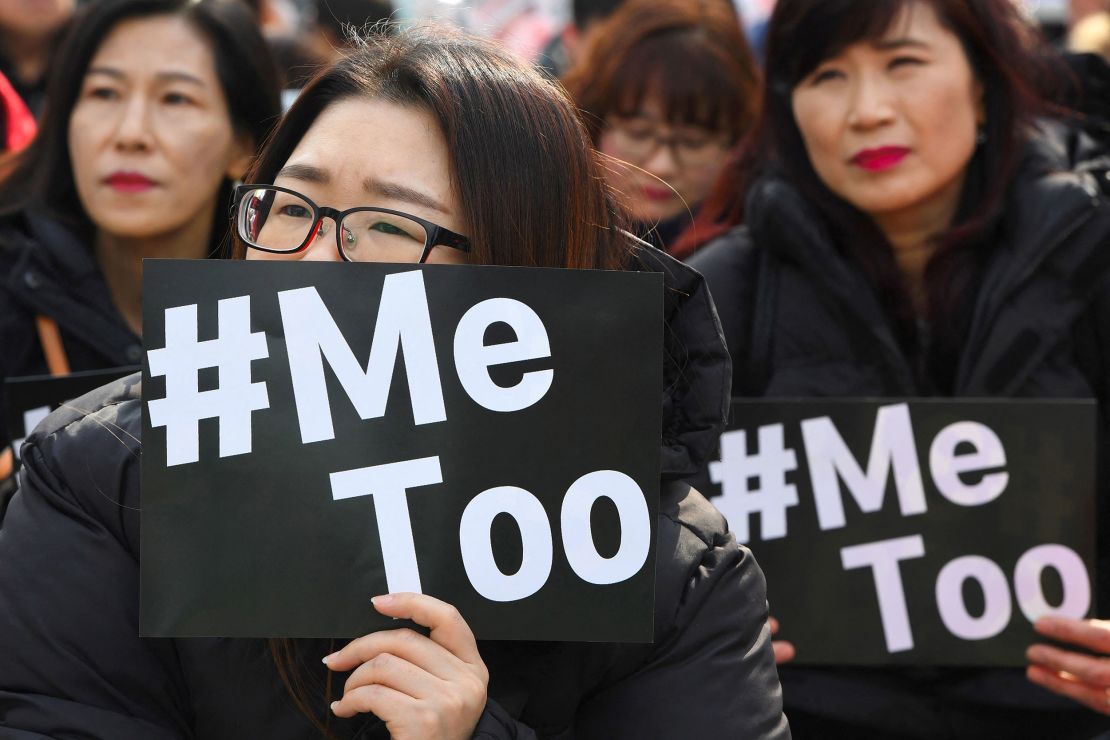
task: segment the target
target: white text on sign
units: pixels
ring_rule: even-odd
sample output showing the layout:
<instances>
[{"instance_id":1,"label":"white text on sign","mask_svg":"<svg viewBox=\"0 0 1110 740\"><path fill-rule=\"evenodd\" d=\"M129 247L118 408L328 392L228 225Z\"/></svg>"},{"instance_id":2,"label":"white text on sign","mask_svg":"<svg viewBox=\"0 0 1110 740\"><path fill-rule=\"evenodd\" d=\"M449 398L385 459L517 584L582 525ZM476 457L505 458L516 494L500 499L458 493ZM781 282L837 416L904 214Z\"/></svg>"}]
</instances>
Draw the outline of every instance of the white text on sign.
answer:
<instances>
[{"instance_id":1,"label":"white text on sign","mask_svg":"<svg viewBox=\"0 0 1110 740\"><path fill-rule=\"evenodd\" d=\"M414 426L444 422L448 418L423 272L415 271L387 275L384 280L367 361L360 362L314 286L276 292L301 442L307 445L335 439L332 406L327 387L326 362L361 421L384 418L397 361L403 357ZM166 345L148 353L150 376L166 378L166 397L148 402L150 426L166 428L167 467L200 462L199 421L218 419L220 458L252 452L252 413L270 408L267 383L252 380L252 361L270 358L265 332L251 332L250 295L218 301L219 334L215 339L198 341L197 304L166 309ZM459 524L459 540L465 572L475 591L491 601L506 602L527 598L546 585L555 558L552 525L540 500L522 488L506 485L483 490L467 503ZM616 470L595 470L580 477L567 489L560 508L559 531L566 560L577 577L590 584L615 584L639 574L651 551L651 522L645 494L632 478ZM521 412L543 399L554 381L553 369L528 370L513 386L499 386L489 375L493 366L552 357L548 333L538 313L521 301L502 297L479 301L459 318L452 340L454 367L465 394L480 407L499 413ZM372 496L388 590L422 591L408 501L409 491L444 483L438 455L330 473L332 500ZM490 533L495 517L508 514L520 530L524 561L515 573L502 573L494 557ZM617 509L621 541L616 553L606 558L597 551L590 516L598 499L607 497ZM513 341L487 345L484 337L493 324L506 324L516 336ZM219 383L215 390L200 391L199 371L217 367Z\"/></svg>"},{"instance_id":2,"label":"white text on sign","mask_svg":"<svg viewBox=\"0 0 1110 740\"><path fill-rule=\"evenodd\" d=\"M939 570L934 590L941 621L951 634L963 640L983 640L1000 634L1011 622L1014 600L1029 622L1049 613L1082 617L1091 606L1090 579L1081 557L1064 545L1046 543L1028 549L1015 564L1011 581L1000 566L989 558L974 554L957 557ZM907 403L883 406L877 410L866 467L860 465L829 416L801 420L800 429L818 527L826 532L847 527L843 491L852 498L863 515L882 511L890 482L902 517L925 515L928 509L914 430ZM711 481L721 485L722 496L714 500L741 542L752 541L751 515L757 515L763 542L788 536L789 510L800 505L797 485L786 478L798 472L797 451L786 446L784 424L759 426L753 451L746 430L728 431L721 438L721 461L709 464ZM1010 483L1005 450L997 433L982 423L963 420L945 426L929 443L928 471L938 494L959 507L978 507L1000 498ZM845 547L840 552L843 569L871 569L888 652L911 650L914 644L900 568L903 561L924 557L927 549L922 535L911 535ZM1042 590L1042 574L1047 568L1056 572L1064 588L1061 604L1049 604ZM967 581L977 583L986 604L981 615L971 614L962 592Z\"/></svg>"}]
</instances>

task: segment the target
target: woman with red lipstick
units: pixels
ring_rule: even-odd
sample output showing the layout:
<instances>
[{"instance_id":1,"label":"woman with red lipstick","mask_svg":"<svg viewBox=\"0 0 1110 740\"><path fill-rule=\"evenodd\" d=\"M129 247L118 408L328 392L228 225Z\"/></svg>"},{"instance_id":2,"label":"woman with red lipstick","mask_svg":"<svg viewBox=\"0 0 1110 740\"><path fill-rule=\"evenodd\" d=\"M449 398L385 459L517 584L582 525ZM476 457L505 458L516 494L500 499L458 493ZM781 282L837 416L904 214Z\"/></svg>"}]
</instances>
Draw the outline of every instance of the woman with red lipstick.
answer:
<instances>
[{"instance_id":1,"label":"woman with red lipstick","mask_svg":"<svg viewBox=\"0 0 1110 740\"><path fill-rule=\"evenodd\" d=\"M593 41L562 81L580 107L596 147L609 158L608 179L623 196L643 234L657 245L680 257L687 251L676 247L675 238L686 228L714 182L730 148L748 128L754 116L760 74L735 12L728 0L635 0L624 3L591 37Z\"/></svg>"},{"instance_id":2,"label":"woman with red lipstick","mask_svg":"<svg viewBox=\"0 0 1110 740\"><path fill-rule=\"evenodd\" d=\"M729 166L700 216L699 235L724 234L690 259L710 283L734 362L734 393L769 397L911 397L915 396L1099 398L1105 423L1110 394L1110 208L1103 192L1110 160L1078 131L1042 117L1046 108L1033 84L1045 78L1044 56L1012 0L778 0L768 31L765 99L753 139ZM797 738L1090 738L1108 728L1105 718L1029 683L1021 670L808 668L780 666L788 717ZM1108 527L1099 533L1102 573L1107 570ZM794 648L782 641L776 650L782 663Z\"/></svg>"},{"instance_id":3,"label":"woman with red lipstick","mask_svg":"<svg viewBox=\"0 0 1110 740\"><path fill-rule=\"evenodd\" d=\"M145 257L205 257L218 252L229 236L226 215L233 181L241 176L280 112L276 77L267 47L245 7L231 0L105 0L85 6L63 43L49 80L50 105L34 143L3 168L9 172L0 188L0 378L137 365L141 354L141 260ZM0 456L0 482L10 473L10 455ZM8 446L7 426L0 423L0 451Z\"/></svg>"}]
</instances>

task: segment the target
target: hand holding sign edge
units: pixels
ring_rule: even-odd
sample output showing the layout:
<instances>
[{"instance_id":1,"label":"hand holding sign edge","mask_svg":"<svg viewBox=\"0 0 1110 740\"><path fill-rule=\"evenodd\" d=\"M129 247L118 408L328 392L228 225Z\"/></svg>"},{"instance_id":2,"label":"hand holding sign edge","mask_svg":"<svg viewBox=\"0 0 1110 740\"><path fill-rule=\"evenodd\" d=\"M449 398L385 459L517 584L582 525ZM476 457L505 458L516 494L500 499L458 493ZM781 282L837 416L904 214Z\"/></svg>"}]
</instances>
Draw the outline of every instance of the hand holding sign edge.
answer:
<instances>
[{"instance_id":1,"label":"hand holding sign edge","mask_svg":"<svg viewBox=\"0 0 1110 740\"><path fill-rule=\"evenodd\" d=\"M772 640L772 646L776 664L782 664L793 660L796 655L796 650L792 642L782 640ZM780 629L780 625L777 619L769 616L768 620L772 636L777 635Z\"/></svg>"},{"instance_id":2,"label":"hand holding sign edge","mask_svg":"<svg viewBox=\"0 0 1110 740\"><path fill-rule=\"evenodd\" d=\"M1110 714L1110 658L1070 651L1036 643L1028 649L1026 656L1030 663L1026 673L1029 680L1047 689L1072 699L1102 714ZM1086 620L1059 616L1049 616L1038 619L1034 625L1035 629L1045 636L1103 654L1110 654L1110 621L1090 619Z\"/></svg>"},{"instance_id":3,"label":"hand holding sign edge","mask_svg":"<svg viewBox=\"0 0 1110 740\"><path fill-rule=\"evenodd\" d=\"M350 717L361 712L371 712L385 722L394 740L431 737L444 738L469 738L485 707L488 671L479 653L472 631L454 606L426 595L413 593L398 593L373 598L373 605L382 615L408 619L431 630L427 637L408 628L373 633L354 640L342 649L324 658L324 663L333 671L353 670L344 687L344 696L331 706L338 717Z\"/></svg>"}]
</instances>

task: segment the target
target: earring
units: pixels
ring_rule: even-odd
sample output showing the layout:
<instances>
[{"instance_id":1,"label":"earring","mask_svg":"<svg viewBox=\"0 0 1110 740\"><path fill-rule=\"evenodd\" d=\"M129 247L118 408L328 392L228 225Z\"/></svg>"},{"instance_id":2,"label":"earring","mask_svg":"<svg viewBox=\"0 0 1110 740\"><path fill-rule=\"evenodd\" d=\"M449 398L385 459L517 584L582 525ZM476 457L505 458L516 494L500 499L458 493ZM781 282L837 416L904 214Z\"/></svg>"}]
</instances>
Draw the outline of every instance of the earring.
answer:
<instances>
[{"instance_id":1,"label":"earring","mask_svg":"<svg viewBox=\"0 0 1110 740\"><path fill-rule=\"evenodd\" d=\"M987 140L987 136L985 127L981 126L977 128L976 141L976 145L979 146L983 145Z\"/></svg>"}]
</instances>

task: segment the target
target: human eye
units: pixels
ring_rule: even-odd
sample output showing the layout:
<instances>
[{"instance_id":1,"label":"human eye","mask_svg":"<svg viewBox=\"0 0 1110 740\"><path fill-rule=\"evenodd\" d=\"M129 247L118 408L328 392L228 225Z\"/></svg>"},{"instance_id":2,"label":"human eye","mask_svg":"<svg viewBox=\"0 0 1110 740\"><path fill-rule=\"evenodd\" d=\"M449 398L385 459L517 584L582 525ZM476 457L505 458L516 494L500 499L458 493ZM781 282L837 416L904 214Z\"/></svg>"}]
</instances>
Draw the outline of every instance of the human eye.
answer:
<instances>
[{"instance_id":1,"label":"human eye","mask_svg":"<svg viewBox=\"0 0 1110 740\"><path fill-rule=\"evenodd\" d=\"M84 97L95 100L109 101L118 99L121 95L115 87L101 83L86 86L84 94Z\"/></svg>"},{"instance_id":2,"label":"human eye","mask_svg":"<svg viewBox=\"0 0 1110 740\"><path fill-rule=\"evenodd\" d=\"M162 98L163 102L170 105L192 105L196 103L195 97L179 91L167 91Z\"/></svg>"},{"instance_id":3,"label":"human eye","mask_svg":"<svg viewBox=\"0 0 1110 740\"><path fill-rule=\"evenodd\" d=\"M679 134L676 138L676 143L683 148L692 151L698 151L704 149L712 143L713 137L708 133L696 132L698 133L685 133Z\"/></svg>"},{"instance_id":4,"label":"human eye","mask_svg":"<svg viewBox=\"0 0 1110 740\"><path fill-rule=\"evenodd\" d=\"M302 205L290 204L281 207L278 212L282 215L295 218L308 218L311 214L308 208Z\"/></svg>"},{"instance_id":5,"label":"human eye","mask_svg":"<svg viewBox=\"0 0 1110 740\"><path fill-rule=\"evenodd\" d=\"M642 141L651 138L654 134L654 128L651 123L638 116L619 116L614 119L612 125L623 135L627 138L636 141Z\"/></svg>"},{"instance_id":6,"label":"human eye","mask_svg":"<svg viewBox=\"0 0 1110 740\"><path fill-rule=\"evenodd\" d=\"M891 59L887 67L892 70L900 68L906 68L925 64L924 60L918 57L906 55L900 55Z\"/></svg>"},{"instance_id":7,"label":"human eye","mask_svg":"<svg viewBox=\"0 0 1110 740\"><path fill-rule=\"evenodd\" d=\"M841 79L844 77L844 73L838 69L830 67L824 67L817 70L810 76L810 85L814 86L834 80Z\"/></svg>"},{"instance_id":8,"label":"human eye","mask_svg":"<svg viewBox=\"0 0 1110 740\"><path fill-rule=\"evenodd\" d=\"M643 123L633 123L625 126L625 134L631 139L637 141L645 141L654 137L654 132L651 126Z\"/></svg>"},{"instance_id":9,"label":"human eye","mask_svg":"<svg viewBox=\"0 0 1110 740\"><path fill-rule=\"evenodd\" d=\"M407 217L379 211L361 210L350 214L343 220L343 249L350 260L359 261L370 259L391 262L412 262L418 260L427 240L423 226Z\"/></svg>"},{"instance_id":10,"label":"human eye","mask_svg":"<svg viewBox=\"0 0 1110 740\"><path fill-rule=\"evenodd\" d=\"M290 218L299 219L311 218L312 214L308 205L298 200L286 196L278 199L274 209L276 213L282 216Z\"/></svg>"},{"instance_id":11,"label":"human eye","mask_svg":"<svg viewBox=\"0 0 1110 740\"><path fill-rule=\"evenodd\" d=\"M411 224L401 222L400 219L383 218L372 220L368 226L369 230L380 234L404 238L423 243L424 239L423 233L417 234L417 227L415 223Z\"/></svg>"}]
</instances>

